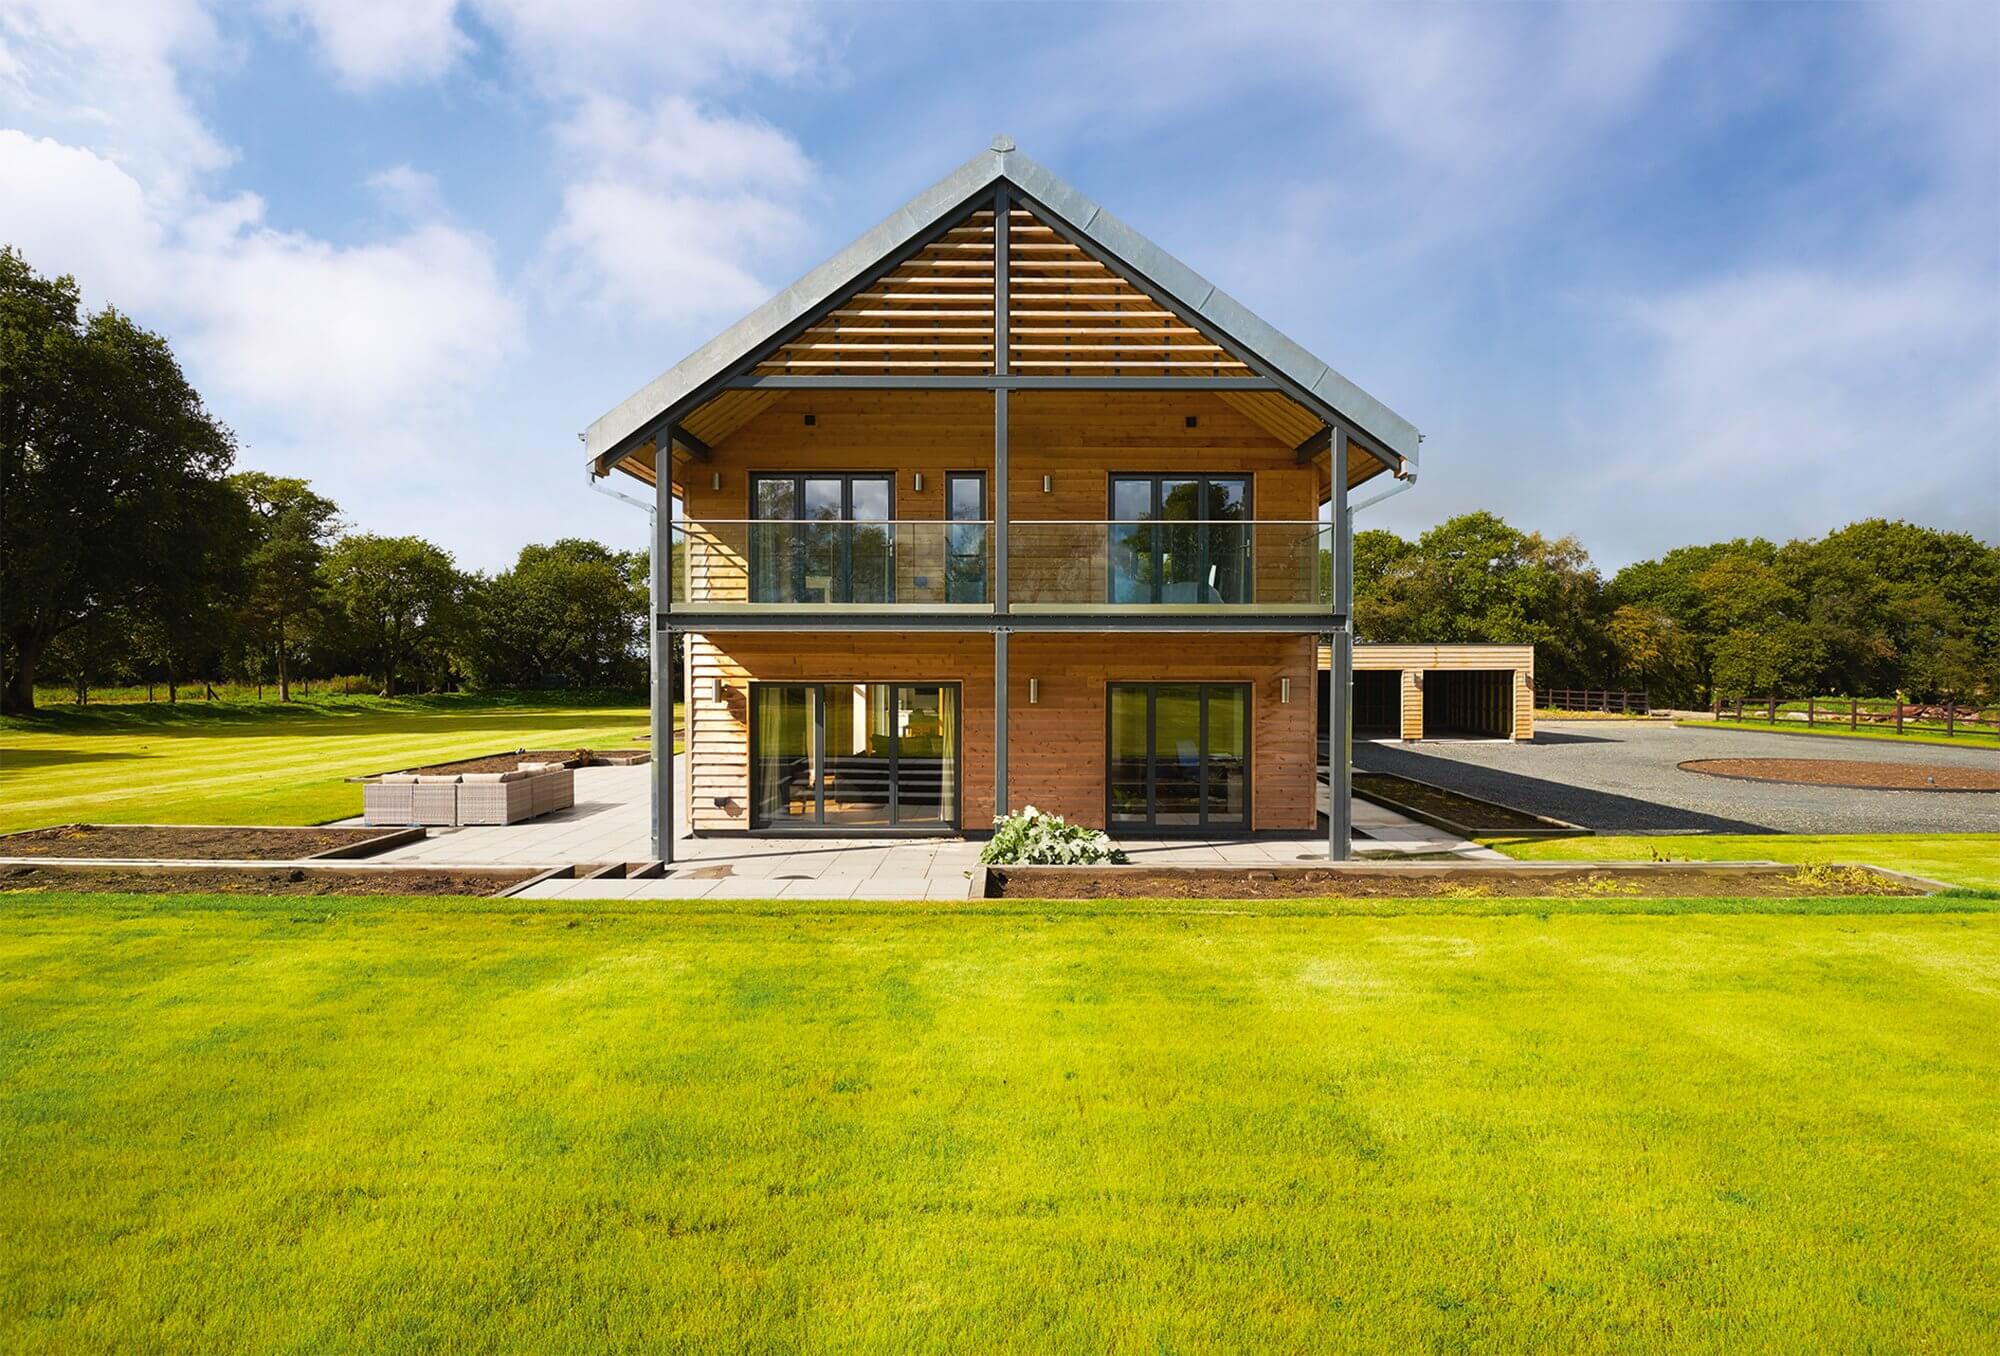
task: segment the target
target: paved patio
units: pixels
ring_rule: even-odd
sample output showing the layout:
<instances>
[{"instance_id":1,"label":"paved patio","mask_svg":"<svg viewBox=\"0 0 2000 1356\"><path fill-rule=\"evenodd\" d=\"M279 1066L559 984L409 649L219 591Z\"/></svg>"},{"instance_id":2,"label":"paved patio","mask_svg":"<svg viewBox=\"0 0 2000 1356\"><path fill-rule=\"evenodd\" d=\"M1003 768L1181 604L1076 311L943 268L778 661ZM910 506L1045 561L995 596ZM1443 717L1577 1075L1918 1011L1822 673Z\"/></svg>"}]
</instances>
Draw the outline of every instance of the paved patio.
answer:
<instances>
[{"instance_id":1,"label":"paved patio","mask_svg":"<svg viewBox=\"0 0 2000 1356\"><path fill-rule=\"evenodd\" d=\"M676 845L676 862L667 877L644 880L553 880L529 888L529 897L636 898L787 898L928 899L969 897L982 843L958 838L746 838L681 838ZM427 838L370 859L382 863L457 866L600 864L650 860L647 766L578 769L575 806L567 810L518 825L431 829ZM1215 839L1119 838L1133 862L1152 866L1291 865L1325 857L1323 834ZM1358 847L1370 856L1452 853L1470 858L1499 855L1362 801L1354 802L1355 825L1369 839Z\"/></svg>"}]
</instances>

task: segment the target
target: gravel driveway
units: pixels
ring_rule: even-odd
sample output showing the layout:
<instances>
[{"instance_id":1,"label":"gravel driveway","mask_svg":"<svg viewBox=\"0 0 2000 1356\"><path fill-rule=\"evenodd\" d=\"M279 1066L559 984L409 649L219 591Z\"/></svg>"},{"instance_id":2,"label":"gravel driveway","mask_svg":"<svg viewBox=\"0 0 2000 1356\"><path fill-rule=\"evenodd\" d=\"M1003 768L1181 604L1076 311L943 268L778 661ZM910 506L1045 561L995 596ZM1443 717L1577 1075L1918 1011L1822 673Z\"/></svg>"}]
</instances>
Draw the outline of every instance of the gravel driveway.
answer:
<instances>
[{"instance_id":1,"label":"gravel driveway","mask_svg":"<svg viewBox=\"0 0 2000 1356\"><path fill-rule=\"evenodd\" d=\"M1681 771L1676 764L1690 759L1728 757L1814 757L2000 768L2000 751L1848 738L1681 728L1666 723L1538 721L1534 743L1482 742L1354 743L1354 764L1359 769L1400 774L1598 830L1829 833L2000 831L2000 793L1853 790L1727 780Z\"/></svg>"}]
</instances>

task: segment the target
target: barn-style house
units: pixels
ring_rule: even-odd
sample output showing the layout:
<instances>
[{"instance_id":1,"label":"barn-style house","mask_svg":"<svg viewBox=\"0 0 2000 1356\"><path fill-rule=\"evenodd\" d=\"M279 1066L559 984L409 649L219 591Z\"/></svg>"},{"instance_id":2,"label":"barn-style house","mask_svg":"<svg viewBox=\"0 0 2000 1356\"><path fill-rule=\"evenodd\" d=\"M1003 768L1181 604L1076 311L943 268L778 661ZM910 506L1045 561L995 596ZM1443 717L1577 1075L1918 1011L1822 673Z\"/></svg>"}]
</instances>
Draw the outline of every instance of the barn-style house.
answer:
<instances>
[{"instance_id":1,"label":"barn-style house","mask_svg":"<svg viewBox=\"0 0 2000 1356\"><path fill-rule=\"evenodd\" d=\"M654 515L654 851L671 860L675 832L840 835L984 832L996 814L1030 804L1117 832L1219 836L1314 829L1321 808L1316 649L1332 645L1329 852L1347 856L1352 491L1376 477L1415 475L1416 428L1002 139L595 422L585 435L593 476L627 475L651 486ZM685 785L676 781L668 693L685 687ZM685 684L668 673L673 636L684 636Z\"/></svg>"}]
</instances>

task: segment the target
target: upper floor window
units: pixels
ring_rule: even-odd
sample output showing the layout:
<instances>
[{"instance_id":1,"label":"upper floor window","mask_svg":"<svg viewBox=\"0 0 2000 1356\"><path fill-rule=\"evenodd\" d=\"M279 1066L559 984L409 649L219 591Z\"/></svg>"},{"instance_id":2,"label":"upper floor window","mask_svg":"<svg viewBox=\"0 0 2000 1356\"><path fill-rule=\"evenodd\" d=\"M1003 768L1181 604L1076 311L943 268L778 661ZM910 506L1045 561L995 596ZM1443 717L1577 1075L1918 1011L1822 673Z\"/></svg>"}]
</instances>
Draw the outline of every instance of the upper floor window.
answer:
<instances>
[{"instance_id":1,"label":"upper floor window","mask_svg":"<svg viewBox=\"0 0 2000 1356\"><path fill-rule=\"evenodd\" d=\"M859 474L756 474L751 477L750 577L752 601L782 603L893 602L895 581L892 476L886 473Z\"/></svg>"},{"instance_id":2,"label":"upper floor window","mask_svg":"<svg viewBox=\"0 0 2000 1356\"><path fill-rule=\"evenodd\" d=\"M1149 604L1251 603L1254 589L1251 565L1251 478L1244 476L1138 475L1115 474L1110 478L1109 593L1111 602Z\"/></svg>"},{"instance_id":3,"label":"upper floor window","mask_svg":"<svg viewBox=\"0 0 2000 1356\"><path fill-rule=\"evenodd\" d=\"M945 478L946 494L946 603L983 603L987 601L987 481L983 472L949 472Z\"/></svg>"}]
</instances>

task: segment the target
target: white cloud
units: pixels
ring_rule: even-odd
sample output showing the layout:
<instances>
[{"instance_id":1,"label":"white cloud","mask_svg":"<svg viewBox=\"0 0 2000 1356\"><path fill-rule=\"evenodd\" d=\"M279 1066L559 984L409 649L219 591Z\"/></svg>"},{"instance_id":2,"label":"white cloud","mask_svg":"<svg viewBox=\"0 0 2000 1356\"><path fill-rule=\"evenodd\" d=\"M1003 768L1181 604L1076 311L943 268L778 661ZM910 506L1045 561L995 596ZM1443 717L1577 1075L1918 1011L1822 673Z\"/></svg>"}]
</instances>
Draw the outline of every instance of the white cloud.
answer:
<instances>
[{"instance_id":1,"label":"white cloud","mask_svg":"<svg viewBox=\"0 0 2000 1356\"><path fill-rule=\"evenodd\" d=\"M572 161L586 168L564 189L562 213L546 244L556 295L581 297L601 311L647 321L696 320L740 312L762 301L773 289L753 272L747 259L798 242L807 232L796 203L813 176L809 160L791 138L761 122L704 111L684 97L670 96L647 109L604 97L587 98L559 135Z\"/></svg>"},{"instance_id":2,"label":"white cloud","mask_svg":"<svg viewBox=\"0 0 2000 1356\"><path fill-rule=\"evenodd\" d=\"M7 124L101 151L156 194L171 198L187 192L198 178L226 167L234 156L206 127L181 85L180 66L207 67L228 55L207 10L195 0L0 0L0 116Z\"/></svg>"},{"instance_id":3,"label":"white cloud","mask_svg":"<svg viewBox=\"0 0 2000 1356\"><path fill-rule=\"evenodd\" d=\"M399 164L377 172L368 177L366 184L392 212L405 217L417 219L435 219L445 216L443 196L436 177L407 164Z\"/></svg>"},{"instance_id":4,"label":"white cloud","mask_svg":"<svg viewBox=\"0 0 2000 1356\"><path fill-rule=\"evenodd\" d=\"M518 341L519 316L497 276L491 248L482 238L441 224L428 224L378 244L339 249L300 234L253 226L229 240L228 249L189 260L188 282L203 299L194 350L223 386L269 407L295 410L334 424L394 421L452 405L459 394L489 375Z\"/></svg>"},{"instance_id":5,"label":"white cloud","mask_svg":"<svg viewBox=\"0 0 2000 1356\"><path fill-rule=\"evenodd\" d=\"M473 46L456 22L457 0L266 0L266 9L276 17L292 21L315 37L319 53L343 83L355 88L434 78L446 71Z\"/></svg>"},{"instance_id":6,"label":"white cloud","mask_svg":"<svg viewBox=\"0 0 2000 1356\"><path fill-rule=\"evenodd\" d=\"M263 202L248 193L164 211L149 203L140 184L111 161L84 149L0 129L0 180L19 189L0 204L0 237L18 245L40 271L76 273L94 305L109 300L168 330L212 402L249 402L290 417L346 427L395 422L443 404L490 373L520 339L520 318L483 237L436 222L421 223L378 243L341 247L265 224Z\"/></svg>"},{"instance_id":7,"label":"white cloud","mask_svg":"<svg viewBox=\"0 0 2000 1356\"><path fill-rule=\"evenodd\" d=\"M1691 287L1632 304L1629 314L1651 347L1650 363L1598 413L1600 511L1615 517L1669 493L1679 502L1702 505L1709 537L1751 532L1810 534L1866 514L1905 515L1994 537L2000 530L2000 322L1991 310L1991 292L1967 276L1933 268L1886 275L1775 268ZM1648 531L1686 534L1686 522L1660 521Z\"/></svg>"},{"instance_id":8,"label":"white cloud","mask_svg":"<svg viewBox=\"0 0 2000 1356\"><path fill-rule=\"evenodd\" d=\"M642 88L708 89L742 78L790 80L825 62L830 45L818 18L817 7L806 0L764 0L760 3L727 4L706 0L595 0L587 5L558 0L473 0L480 15L502 37L530 77L548 93L574 97L593 91L617 91L631 96Z\"/></svg>"},{"instance_id":9,"label":"white cloud","mask_svg":"<svg viewBox=\"0 0 2000 1356\"><path fill-rule=\"evenodd\" d=\"M549 239L560 294L579 295L601 310L651 321L691 320L743 312L762 302L773 290L742 262L743 255L796 239L803 229L799 216L788 208L752 193L700 194L652 191L602 177L573 184L565 191L562 217Z\"/></svg>"}]
</instances>

